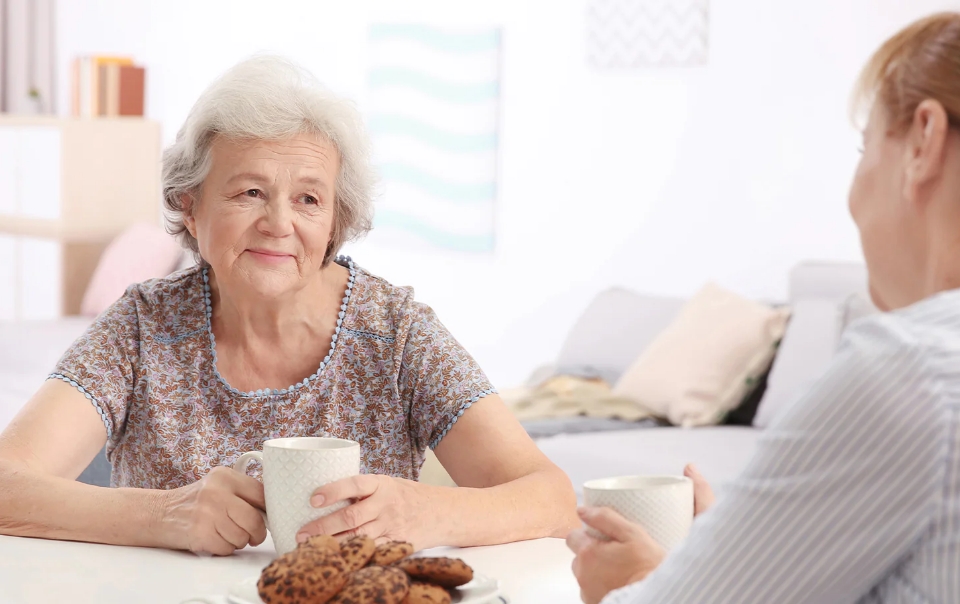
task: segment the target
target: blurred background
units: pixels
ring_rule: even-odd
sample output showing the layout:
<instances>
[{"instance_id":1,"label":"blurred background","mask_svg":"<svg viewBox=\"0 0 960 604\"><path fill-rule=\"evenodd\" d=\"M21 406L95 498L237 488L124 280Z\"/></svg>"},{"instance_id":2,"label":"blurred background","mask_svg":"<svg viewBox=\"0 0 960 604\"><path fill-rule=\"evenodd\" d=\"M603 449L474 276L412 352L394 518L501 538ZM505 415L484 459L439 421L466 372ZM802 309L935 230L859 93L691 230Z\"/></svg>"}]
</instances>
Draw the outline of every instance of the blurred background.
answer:
<instances>
[{"instance_id":1,"label":"blurred background","mask_svg":"<svg viewBox=\"0 0 960 604\"><path fill-rule=\"evenodd\" d=\"M747 297L774 302L786 298L788 269L804 260L861 261L857 236L846 210L847 189L858 158L859 133L849 119L848 96L860 66L884 39L917 17L958 4L939 0L776 1L762 0L357 0L335 2L323 0L3 0L0 142L0 320L49 320L78 312L103 247L134 223L159 222L158 160L204 87L231 65L257 52L279 53L301 64L334 90L356 100L368 121L383 179L375 232L345 249L361 266L399 285L412 285L501 388L519 383L555 354L574 321L598 292L614 285L658 295L686 297L710 280Z\"/></svg>"}]
</instances>

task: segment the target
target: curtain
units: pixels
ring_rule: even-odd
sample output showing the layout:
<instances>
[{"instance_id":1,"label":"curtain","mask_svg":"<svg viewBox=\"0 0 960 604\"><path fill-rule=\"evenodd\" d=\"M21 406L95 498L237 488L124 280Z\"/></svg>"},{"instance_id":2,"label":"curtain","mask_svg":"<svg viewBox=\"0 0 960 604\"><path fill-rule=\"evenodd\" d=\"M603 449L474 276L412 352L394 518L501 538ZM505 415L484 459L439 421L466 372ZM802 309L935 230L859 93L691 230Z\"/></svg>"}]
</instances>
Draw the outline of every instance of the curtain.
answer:
<instances>
[{"instance_id":1,"label":"curtain","mask_svg":"<svg viewBox=\"0 0 960 604\"><path fill-rule=\"evenodd\" d=\"M55 114L55 0L0 0L0 111L19 114Z\"/></svg>"}]
</instances>

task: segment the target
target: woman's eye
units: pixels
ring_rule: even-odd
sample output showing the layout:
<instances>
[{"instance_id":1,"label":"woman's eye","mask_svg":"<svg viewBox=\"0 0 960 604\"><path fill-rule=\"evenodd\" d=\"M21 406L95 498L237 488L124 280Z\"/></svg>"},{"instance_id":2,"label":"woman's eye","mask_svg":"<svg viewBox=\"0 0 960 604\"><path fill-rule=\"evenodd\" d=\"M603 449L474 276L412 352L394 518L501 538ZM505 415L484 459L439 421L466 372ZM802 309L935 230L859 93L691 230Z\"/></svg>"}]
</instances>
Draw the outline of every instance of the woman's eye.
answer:
<instances>
[{"instance_id":1,"label":"woman's eye","mask_svg":"<svg viewBox=\"0 0 960 604\"><path fill-rule=\"evenodd\" d=\"M260 190L256 189L250 189L246 191L243 194L249 197L260 197L261 193Z\"/></svg>"},{"instance_id":2,"label":"woman's eye","mask_svg":"<svg viewBox=\"0 0 960 604\"><path fill-rule=\"evenodd\" d=\"M318 199L310 195L304 195L301 199L305 204L312 205L316 205L319 203Z\"/></svg>"}]
</instances>

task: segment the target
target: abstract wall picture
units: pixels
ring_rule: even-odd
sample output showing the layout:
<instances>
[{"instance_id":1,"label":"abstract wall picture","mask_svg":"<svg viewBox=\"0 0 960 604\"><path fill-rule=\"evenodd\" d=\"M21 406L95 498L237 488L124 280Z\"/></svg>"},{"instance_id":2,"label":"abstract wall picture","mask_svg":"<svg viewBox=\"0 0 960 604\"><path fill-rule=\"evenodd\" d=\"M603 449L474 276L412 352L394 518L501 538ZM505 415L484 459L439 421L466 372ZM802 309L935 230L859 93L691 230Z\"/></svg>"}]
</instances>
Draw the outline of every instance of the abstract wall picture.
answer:
<instances>
[{"instance_id":1,"label":"abstract wall picture","mask_svg":"<svg viewBox=\"0 0 960 604\"><path fill-rule=\"evenodd\" d=\"M704 65L708 60L708 0L588 0L586 19L586 48L588 65L598 69L623 69L653 67L678 67Z\"/></svg>"},{"instance_id":2,"label":"abstract wall picture","mask_svg":"<svg viewBox=\"0 0 960 604\"><path fill-rule=\"evenodd\" d=\"M497 191L498 124L501 34L499 28L453 28L403 24L376 24L370 27L369 109L367 118L374 147L375 160L382 180L382 197L378 200L371 240L407 248L438 249L480 254L494 251L494 210Z\"/></svg>"}]
</instances>

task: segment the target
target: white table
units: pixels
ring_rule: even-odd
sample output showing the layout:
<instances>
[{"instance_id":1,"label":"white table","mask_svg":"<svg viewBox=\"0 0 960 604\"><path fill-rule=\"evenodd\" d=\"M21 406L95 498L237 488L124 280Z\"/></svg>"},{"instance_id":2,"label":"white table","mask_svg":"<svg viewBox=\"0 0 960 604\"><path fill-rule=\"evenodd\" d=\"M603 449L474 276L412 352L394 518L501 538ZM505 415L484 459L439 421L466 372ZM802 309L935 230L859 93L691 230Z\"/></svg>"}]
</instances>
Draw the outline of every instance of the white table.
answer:
<instances>
[{"instance_id":1,"label":"white table","mask_svg":"<svg viewBox=\"0 0 960 604\"><path fill-rule=\"evenodd\" d=\"M272 543L245 549L230 557L204 557L182 552L0 536L0 602L8 604L60 602L74 604L151 603L177 604L192 597L225 595L230 586L259 572L275 556ZM430 554L460 557L480 573L499 580L503 592L510 600L510 604L579 604L579 589L570 569L572 555L560 539L541 539L498 546L461 549L447 548L432 550Z\"/></svg>"}]
</instances>

